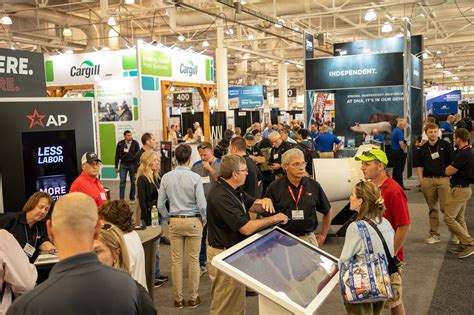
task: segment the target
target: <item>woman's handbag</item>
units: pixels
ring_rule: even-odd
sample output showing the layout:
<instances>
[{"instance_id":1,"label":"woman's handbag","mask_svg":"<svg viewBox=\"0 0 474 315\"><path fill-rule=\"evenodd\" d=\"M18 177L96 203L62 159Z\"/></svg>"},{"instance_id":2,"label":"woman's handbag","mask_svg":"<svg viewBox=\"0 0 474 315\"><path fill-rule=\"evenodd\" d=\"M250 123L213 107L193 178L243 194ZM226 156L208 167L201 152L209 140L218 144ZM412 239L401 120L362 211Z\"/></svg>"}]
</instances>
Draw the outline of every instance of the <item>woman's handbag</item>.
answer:
<instances>
[{"instance_id":1,"label":"woman's handbag","mask_svg":"<svg viewBox=\"0 0 474 315\"><path fill-rule=\"evenodd\" d=\"M341 264L340 277L340 287L344 302L349 303L369 303L387 300L393 296L393 291L391 286L390 277L388 270L387 258L385 254L381 254L375 255L373 249L371 238L366 225L361 221L356 221L357 226L364 244L364 255L360 256L354 255L347 264Z\"/></svg>"}]
</instances>

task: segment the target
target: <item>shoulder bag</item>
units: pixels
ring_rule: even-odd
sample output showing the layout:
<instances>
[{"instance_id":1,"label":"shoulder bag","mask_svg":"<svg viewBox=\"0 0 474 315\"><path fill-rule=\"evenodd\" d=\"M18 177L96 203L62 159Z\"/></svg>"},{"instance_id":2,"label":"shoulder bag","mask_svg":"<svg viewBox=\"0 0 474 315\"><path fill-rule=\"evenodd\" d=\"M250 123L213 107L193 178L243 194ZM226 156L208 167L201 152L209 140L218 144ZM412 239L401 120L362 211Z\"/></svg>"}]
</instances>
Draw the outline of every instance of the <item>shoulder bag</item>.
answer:
<instances>
[{"instance_id":1,"label":"shoulder bag","mask_svg":"<svg viewBox=\"0 0 474 315\"><path fill-rule=\"evenodd\" d=\"M385 254L375 254L373 248L372 242L366 224L362 221L356 221L357 226L362 240L364 244L364 255L361 256L355 255L346 263L341 264L340 277L340 287L342 296L345 303L370 303L389 300L393 295L388 266L387 259Z\"/></svg>"}]
</instances>

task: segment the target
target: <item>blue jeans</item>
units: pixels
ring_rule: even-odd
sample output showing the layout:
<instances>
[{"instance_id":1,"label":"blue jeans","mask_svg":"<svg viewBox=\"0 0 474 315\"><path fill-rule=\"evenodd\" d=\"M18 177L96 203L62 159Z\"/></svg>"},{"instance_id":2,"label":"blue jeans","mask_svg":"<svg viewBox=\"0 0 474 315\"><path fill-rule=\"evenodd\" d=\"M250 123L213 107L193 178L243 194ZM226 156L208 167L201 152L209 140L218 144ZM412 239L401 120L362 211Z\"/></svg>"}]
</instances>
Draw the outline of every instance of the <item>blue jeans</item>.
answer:
<instances>
[{"instance_id":1,"label":"blue jeans","mask_svg":"<svg viewBox=\"0 0 474 315\"><path fill-rule=\"evenodd\" d=\"M157 243L156 259L155 272L155 279L158 279L160 276L161 278L160 265L160 242L161 238L158 238ZM163 231L163 221L161 216L159 216L159 223L161 226Z\"/></svg>"},{"instance_id":2,"label":"blue jeans","mask_svg":"<svg viewBox=\"0 0 474 315\"><path fill-rule=\"evenodd\" d=\"M131 188L130 189L130 200L135 200L135 166L132 164L129 165L120 163L119 174L120 180L119 193L119 197L122 201L124 199L126 182L127 176L127 172L129 173L130 179Z\"/></svg>"},{"instance_id":3,"label":"blue jeans","mask_svg":"<svg viewBox=\"0 0 474 315\"><path fill-rule=\"evenodd\" d=\"M199 258L199 263L201 267L204 266L206 266L207 256L207 252L206 248L207 244L206 245L207 233L207 223L204 227L202 232L201 247Z\"/></svg>"}]
</instances>

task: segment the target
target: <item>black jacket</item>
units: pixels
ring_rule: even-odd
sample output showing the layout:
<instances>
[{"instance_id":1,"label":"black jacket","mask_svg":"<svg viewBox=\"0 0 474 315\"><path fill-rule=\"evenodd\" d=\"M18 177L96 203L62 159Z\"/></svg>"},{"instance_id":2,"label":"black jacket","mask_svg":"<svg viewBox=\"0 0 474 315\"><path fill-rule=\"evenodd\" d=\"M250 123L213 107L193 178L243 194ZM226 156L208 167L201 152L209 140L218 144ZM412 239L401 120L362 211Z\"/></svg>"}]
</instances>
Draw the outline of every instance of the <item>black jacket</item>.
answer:
<instances>
[{"instance_id":1,"label":"black jacket","mask_svg":"<svg viewBox=\"0 0 474 315\"><path fill-rule=\"evenodd\" d=\"M135 157L138 152L140 149L138 142L136 140L132 140L129 150L128 149L128 152L123 151L127 148L125 141L126 140L122 140L117 143L115 157L115 168L118 168L119 161L121 164L128 165L133 165L135 162Z\"/></svg>"},{"instance_id":2,"label":"black jacket","mask_svg":"<svg viewBox=\"0 0 474 315\"><path fill-rule=\"evenodd\" d=\"M150 182L146 176L142 175L137 178L137 194L140 207L141 211L141 218L147 226L151 226L151 210L153 205L157 205L158 191L160 183L158 180L153 183Z\"/></svg>"}]
</instances>

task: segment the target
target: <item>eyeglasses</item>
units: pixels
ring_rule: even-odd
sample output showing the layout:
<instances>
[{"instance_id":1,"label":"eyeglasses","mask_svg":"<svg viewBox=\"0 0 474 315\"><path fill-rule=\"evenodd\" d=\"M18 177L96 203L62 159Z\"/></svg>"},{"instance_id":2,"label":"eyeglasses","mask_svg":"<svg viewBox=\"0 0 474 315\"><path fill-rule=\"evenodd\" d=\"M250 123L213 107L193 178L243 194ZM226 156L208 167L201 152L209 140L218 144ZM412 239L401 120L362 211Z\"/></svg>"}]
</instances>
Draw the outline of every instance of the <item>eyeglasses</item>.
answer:
<instances>
[{"instance_id":1,"label":"eyeglasses","mask_svg":"<svg viewBox=\"0 0 474 315\"><path fill-rule=\"evenodd\" d=\"M242 170L237 170L236 172L240 173L241 172L247 172L248 174L248 168L246 168Z\"/></svg>"},{"instance_id":2,"label":"eyeglasses","mask_svg":"<svg viewBox=\"0 0 474 315\"><path fill-rule=\"evenodd\" d=\"M113 225L109 223L104 223L102 226L102 230L109 231L112 229Z\"/></svg>"},{"instance_id":3,"label":"eyeglasses","mask_svg":"<svg viewBox=\"0 0 474 315\"><path fill-rule=\"evenodd\" d=\"M289 163L288 165L296 168L305 167L306 167L307 163L308 162L297 162L293 163Z\"/></svg>"},{"instance_id":4,"label":"eyeglasses","mask_svg":"<svg viewBox=\"0 0 474 315\"><path fill-rule=\"evenodd\" d=\"M212 146L207 145L209 144L204 144L202 143L200 144L199 144L197 148L200 149L212 149Z\"/></svg>"}]
</instances>

